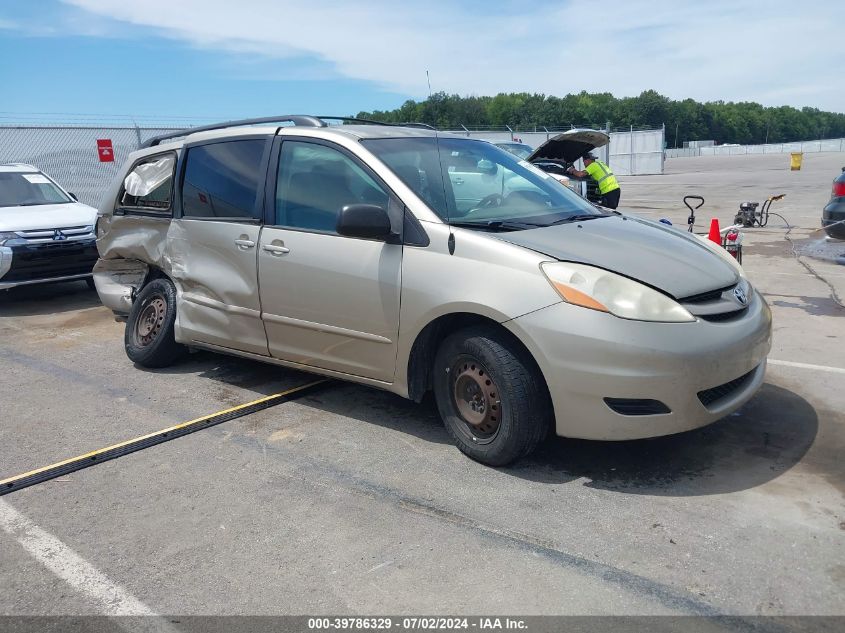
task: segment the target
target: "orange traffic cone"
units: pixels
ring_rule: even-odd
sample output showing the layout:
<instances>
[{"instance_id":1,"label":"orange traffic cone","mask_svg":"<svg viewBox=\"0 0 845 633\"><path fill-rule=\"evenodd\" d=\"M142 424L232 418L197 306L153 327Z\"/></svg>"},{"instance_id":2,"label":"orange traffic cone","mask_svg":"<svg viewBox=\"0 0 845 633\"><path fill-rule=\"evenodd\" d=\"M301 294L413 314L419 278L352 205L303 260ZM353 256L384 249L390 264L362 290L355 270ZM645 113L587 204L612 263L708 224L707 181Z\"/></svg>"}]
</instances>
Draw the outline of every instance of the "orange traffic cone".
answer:
<instances>
[{"instance_id":1,"label":"orange traffic cone","mask_svg":"<svg viewBox=\"0 0 845 633\"><path fill-rule=\"evenodd\" d=\"M709 240L721 246L722 242L721 238L718 218L712 218L709 232L708 237Z\"/></svg>"}]
</instances>

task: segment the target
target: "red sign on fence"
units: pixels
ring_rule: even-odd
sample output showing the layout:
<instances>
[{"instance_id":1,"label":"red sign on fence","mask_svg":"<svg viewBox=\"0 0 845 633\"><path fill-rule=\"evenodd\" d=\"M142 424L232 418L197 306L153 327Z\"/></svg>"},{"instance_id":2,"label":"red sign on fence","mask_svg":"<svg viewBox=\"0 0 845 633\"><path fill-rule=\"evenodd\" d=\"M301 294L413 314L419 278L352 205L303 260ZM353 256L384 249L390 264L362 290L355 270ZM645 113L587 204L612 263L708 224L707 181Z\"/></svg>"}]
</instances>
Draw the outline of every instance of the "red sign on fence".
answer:
<instances>
[{"instance_id":1,"label":"red sign on fence","mask_svg":"<svg viewBox=\"0 0 845 633\"><path fill-rule=\"evenodd\" d=\"M111 139L98 139L96 142L100 162L114 162L114 151Z\"/></svg>"}]
</instances>

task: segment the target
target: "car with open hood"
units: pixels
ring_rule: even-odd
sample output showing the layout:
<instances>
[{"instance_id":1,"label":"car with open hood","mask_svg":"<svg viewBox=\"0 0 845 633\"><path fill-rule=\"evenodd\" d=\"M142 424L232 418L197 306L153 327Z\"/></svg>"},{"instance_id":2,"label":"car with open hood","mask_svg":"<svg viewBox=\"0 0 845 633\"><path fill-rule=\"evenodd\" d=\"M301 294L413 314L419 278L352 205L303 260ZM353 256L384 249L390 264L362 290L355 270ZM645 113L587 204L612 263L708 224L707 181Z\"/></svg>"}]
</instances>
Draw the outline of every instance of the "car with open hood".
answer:
<instances>
[{"instance_id":1,"label":"car with open hood","mask_svg":"<svg viewBox=\"0 0 845 633\"><path fill-rule=\"evenodd\" d=\"M536 166L486 142L410 126L376 125L298 115L227 123L159 137L131 155L100 207L94 280L103 303L126 320L124 344L129 359L144 367L161 367L178 361L188 348L202 348L383 388L416 401L432 391L441 417L460 450L485 464L504 465L529 453L547 434L601 440L644 438L680 432L709 424L737 410L755 394L763 381L771 338L771 314L763 296L754 290L738 264L722 248L663 224L595 207ZM470 192L459 179L469 173L476 175Z\"/></svg>"},{"instance_id":2,"label":"car with open hood","mask_svg":"<svg viewBox=\"0 0 845 633\"><path fill-rule=\"evenodd\" d=\"M98 257L96 249L94 227L98 210L76 201L75 195L66 191L55 181L32 165L15 163L0 165L0 290L26 285L63 281L85 280L91 284L91 271Z\"/></svg>"},{"instance_id":3,"label":"car with open hood","mask_svg":"<svg viewBox=\"0 0 845 633\"><path fill-rule=\"evenodd\" d=\"M550 138L530 154L526 159L551 175L583 197L596 204L600 198L595 181L591 178L580 178L567 174L567 170L575 165L582 156L598 148L606 146L609 142L609 135L603 131L588 129L571 129Z\"/></svg>"}]
</instances>

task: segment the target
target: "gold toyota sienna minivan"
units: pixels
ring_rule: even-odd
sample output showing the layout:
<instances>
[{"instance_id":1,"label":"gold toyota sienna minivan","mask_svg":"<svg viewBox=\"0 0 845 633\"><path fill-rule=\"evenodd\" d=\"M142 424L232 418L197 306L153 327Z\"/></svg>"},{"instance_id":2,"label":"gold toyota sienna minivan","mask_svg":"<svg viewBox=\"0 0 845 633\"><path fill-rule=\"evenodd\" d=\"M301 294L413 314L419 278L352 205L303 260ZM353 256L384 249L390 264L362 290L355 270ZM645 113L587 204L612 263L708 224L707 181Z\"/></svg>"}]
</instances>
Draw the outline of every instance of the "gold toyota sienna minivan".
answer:
<instances>
[{"instance_id":1,"label":"gold toyota sienna minivan","mask_svg":"<svg viewBox=\"0 0 845 633\"><path fill-rule=\"evenodd\" d=\"M602 440L643 438L680 432L709 424L736 410L753 396L763 381L771 338L771 311L732 258L718 246L672 227L594 206L533 165L489 143L435 132L420 125L397 126L311 116L284 116L233 122L157 137L133 154L103 200L97 224L98 259L93 275L102 303L126 319L125 348L130 359L142 367L161 367L178 361L189 348L202 348L375 386L418 401L431 389L446 427L462 452L488 465L504 465L527 454L551 431L561 436Z\"/></svg>"}]
</instances>

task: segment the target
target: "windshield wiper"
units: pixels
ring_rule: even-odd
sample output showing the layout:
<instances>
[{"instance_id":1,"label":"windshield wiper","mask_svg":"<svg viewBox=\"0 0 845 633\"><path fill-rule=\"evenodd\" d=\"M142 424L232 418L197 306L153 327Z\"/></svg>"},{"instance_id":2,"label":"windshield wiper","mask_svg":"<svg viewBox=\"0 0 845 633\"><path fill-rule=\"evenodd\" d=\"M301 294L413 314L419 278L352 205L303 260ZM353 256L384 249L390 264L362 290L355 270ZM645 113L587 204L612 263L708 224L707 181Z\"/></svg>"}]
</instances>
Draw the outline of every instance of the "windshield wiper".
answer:
<instances>
[{"instance_id":1,"label":"windshield wiper","mask_svg":"<svg viewBox=\"0 0 845 633\"><path fill-rule=\"evenodd\" d=\"M483 222L464 222L460 221L456 222L452 221L449 223L453 226L456 226L464 228L483 229L490 231L509 231L522 230L548 226L547 224L506 220L491 220Z\"/></svg>"},{"instance_id":2,"label":"windshield wiper","mask_svg":"<svg viewBox=\"0 0 845 633\"><path fill-rule=\"evenodd\" d=\"M545 227L567 223L591 220L603 217L611 217L607 214L577 214L546 223L533 222L514 220L491 220L483 222L472 222L466 221L450 222L451 225L466 228L481 229L485 229L489 231L514 231Z\"/></svg>"},{"instance_id":3,"label":"windshield wiper","mask_svg":"<svg viewBox=\"0 0 845 633\"><path fill-rule=\"evenodd\" d=\"M609 217L609 215L603 214L578 214L563 218L555 221L549 224L549 226L554 225L573 222L586 221L604 217Z\"/></svg>"}]
</instances>

